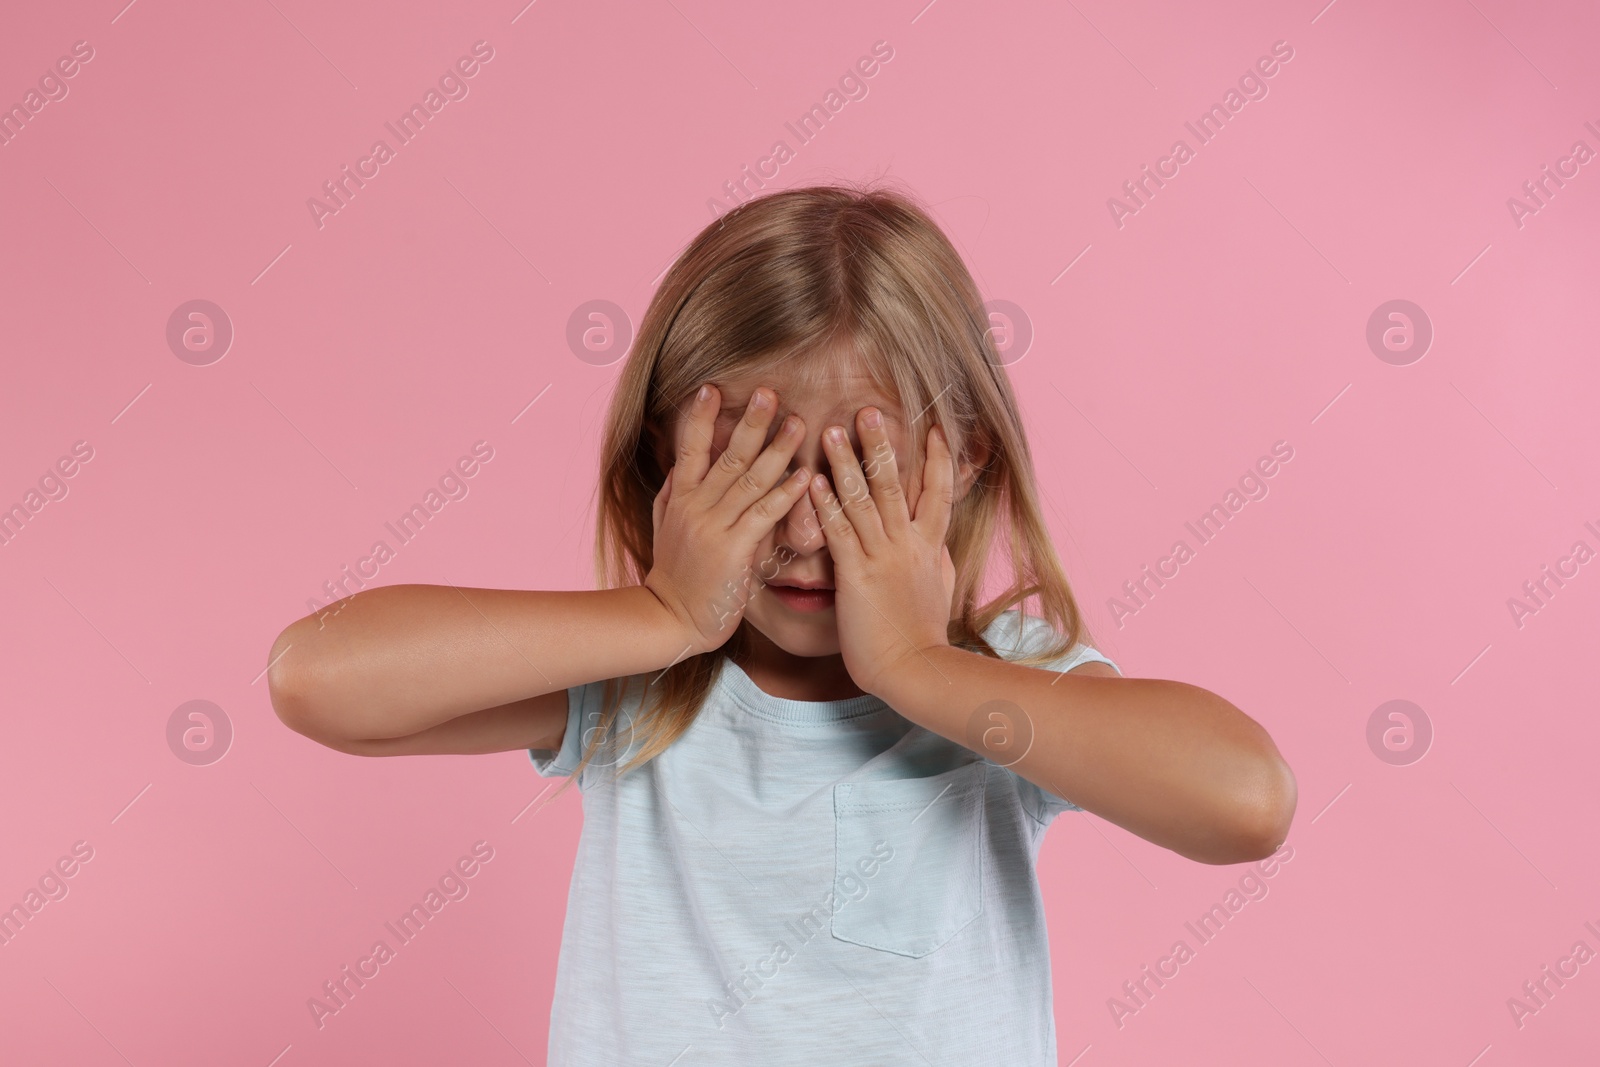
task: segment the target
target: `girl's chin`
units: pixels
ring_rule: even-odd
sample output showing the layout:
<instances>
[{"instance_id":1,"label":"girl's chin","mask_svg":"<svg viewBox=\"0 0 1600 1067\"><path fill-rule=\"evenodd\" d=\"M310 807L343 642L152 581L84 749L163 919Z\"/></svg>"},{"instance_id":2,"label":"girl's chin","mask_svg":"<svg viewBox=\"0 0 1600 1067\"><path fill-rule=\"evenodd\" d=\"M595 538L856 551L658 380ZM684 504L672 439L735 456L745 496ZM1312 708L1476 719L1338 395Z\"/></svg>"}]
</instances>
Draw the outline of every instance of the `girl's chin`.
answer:
<instances>
[{"instance_id":1,"label":"girl's chin","mask_svg":"<svg viewBox=\"0 0 1600 1067\"><path fill-rule=\"evenodd\" d=\"M744 619L775 645L792 655L811 657L837 655L840 651L839 638L832 611L807 614L783 611L784 619L756 618L747 612Z\"/></svg>"}]
</instances>

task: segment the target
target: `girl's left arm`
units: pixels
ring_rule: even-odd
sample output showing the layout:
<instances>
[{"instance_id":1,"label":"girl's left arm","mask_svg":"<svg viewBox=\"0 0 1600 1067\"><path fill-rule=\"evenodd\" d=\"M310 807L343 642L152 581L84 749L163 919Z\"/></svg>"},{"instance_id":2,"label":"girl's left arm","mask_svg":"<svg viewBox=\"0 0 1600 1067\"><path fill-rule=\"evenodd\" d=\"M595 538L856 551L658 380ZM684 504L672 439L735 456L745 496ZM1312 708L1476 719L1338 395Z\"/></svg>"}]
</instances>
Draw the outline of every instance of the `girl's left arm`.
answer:
<instances>
[{"instance_id":1,"label":"girl's left arm","mask_svg":"<svg viewBox=\"0 0 1600 1067\"><path fill-rule=\"evenodd\" d=\"M1264 729L1229 702L1202 688L1177 681L1123 678L1084 667L1062 674L958 649L947 641L956 574L947 539L957 471L941 427L930 427L914 517L881 419L872 407L858 412L858 431L871 459L864 472L840 427L823 434L834 479L818 476L811 485L836 576L835 606L841 653L855 683L915 723L995 759L1024 778L1156 844L1203 863L1228 864L1257 860L1274 853L1285 838L1298 800L1295 778Z\"/></svg>"},{"instance_id":2,"label":"girl's left arm","mask_svg":"<svg viewBox=\"0 0 1600 1067\"><path fill-rule=\"evenodd\" d=\"M1285 840L1298 801L1295 777L1265 730L1231 703L1200 687L1177 681L1122 677L1106 664L1092 663L1064 673L1024 666L943 645L901 657L874 685L875 694L909 720L1006 765L1022 777L1150 841L1199 862L1229 865L1271 856Z\"/></svg>"}]
</instances>

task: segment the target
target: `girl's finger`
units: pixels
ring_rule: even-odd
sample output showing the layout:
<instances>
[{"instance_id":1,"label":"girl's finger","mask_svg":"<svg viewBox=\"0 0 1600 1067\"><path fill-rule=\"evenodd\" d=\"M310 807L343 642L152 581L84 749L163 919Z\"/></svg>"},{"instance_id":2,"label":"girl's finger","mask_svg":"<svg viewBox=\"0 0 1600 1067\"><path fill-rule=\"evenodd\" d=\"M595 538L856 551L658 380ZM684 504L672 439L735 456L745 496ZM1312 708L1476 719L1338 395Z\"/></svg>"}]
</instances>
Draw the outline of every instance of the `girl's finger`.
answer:
<instances>
[{"instance_id":1,"label":"girl's finger","mask_svg":"<svg viewBox=\"0 0 1600 1067\"><path fill-rule=\"evenodd\" d=\"M818 513L829 552L836 558L860 551L861 545L856 528L845 513L838 497L834 494L826 477L819 473L810 482L810 491L812 502Z\"/></svg>"},{"instance_id":2,"label":"girl's finger","mask_svg":"<svg viewBox=\"0 0 1600 1067\"><path fill-rule=\"evenodd\" d=\"M753 545L760 541L794 506L798 499L806 492L810 475L809 469L802 466L743 512L737 524L748 542Z\"/></svg>"},{"instance_id":3,"label":"girl's finger","mask_svg":"<svg viewBox=\"0 0 1600 1067\"><path fill-rule=\"evenodd\" d=\"M913 525L933 544L944 544L951 516L954 480L952 459L942 428L936 425L930 428L922 476L922 483Z\"/></svg>"},{"instance_id":4,"label":"girl's finger","mask_svg":"<svg viewBox=\"0 0 1600 1067\"><path fill-rule=\"evenodd\" d=\"M788 415L777 427L774 437L755 460L727 489L713 508L729 526L738 521L748 508L765 496L776 484L780 484L791 458L803 439L804 422L798 415ZM803 488L806 480L802 479L799 484Z\"/></svg>"},{"instance_id":5,"label":"girl's finger","mask_svg":"<svg viewBox=\"0 0 1600 1067\"><path fill-rule=\"evenodd\" d=\"M865 474L873 497L877 503L885 530L892 540L910 525L910 517L904 488L901 483L893 448L880 410L874 407L865 409L858 413L858 430L865 459ZM876 425L871 424L875 417Z\"/></svg>"},{"instance_id":6,"label":"girl's finger","mask_svg":"<svg viewBox=\"0 0 1600 1067\"><path fill-rule=\"evenodd\" d=\"M661 488L654 499L652 511L653 529L659 530L662 526L664 515L670 499L673 476L678 467L674 466L668 469Z\"/></svg>"},{"instance_id":7,"label":"girl's finger","mask_svg":"<svg viewBox=\"0 0 1600 1067\"><path fill-rule=\"evenodd\" d=\"M882 518L856 457L855 452L842 427L831 427L823 433L823 446L829 460L833 485L837 487L839 501L860 542L870 554L887 544L887 536Z\"/></svg>"},{"instance_id":8,"label":"girl's finger","mask_svg":"<svg viewBox=\"0 0 1600 1067\"><path fill-rule=\"evenodd\" d=\"M714 423L720 404L720 391L712 384L704 383L696 394L690 398L677 444L675 466L679 472L679 486L683 489L692 489L703 481L710 467L710 451L713 440Z\"/></svg>"},{"instance_id":9,"label":"girl's finger","mask_svg":"<svg viewBox=\"0 0 1600 1067\"><path fill-rule=\"evenodd\" d=\"M956 584L957 574L949 548L947 543L941 550L941 561L940 565L943 588L946 598L950 605L950 620L954 621L960 617L961 611L961 605L956 602L954 595Z\"/></svg>"},{"instance_id":10,"label":"girl's finger","mask_svg":"<svg viewBox=\"0 0 1600 1067\"><path fill-rule=\"evenodd\" d=\"M776 413L777 395L771 388L758 387L752 393L724 451L712 465L700 484L705 488L707 501L712 508L719 508L732 486L750 472L765 444L768 430ZM725 517L730 527L746 507L770 488L770 482L756 485L753 475L737 491L734 498L728 501ZM781 470L772 474L774 481Z\"/></svg>"}]
</instances>

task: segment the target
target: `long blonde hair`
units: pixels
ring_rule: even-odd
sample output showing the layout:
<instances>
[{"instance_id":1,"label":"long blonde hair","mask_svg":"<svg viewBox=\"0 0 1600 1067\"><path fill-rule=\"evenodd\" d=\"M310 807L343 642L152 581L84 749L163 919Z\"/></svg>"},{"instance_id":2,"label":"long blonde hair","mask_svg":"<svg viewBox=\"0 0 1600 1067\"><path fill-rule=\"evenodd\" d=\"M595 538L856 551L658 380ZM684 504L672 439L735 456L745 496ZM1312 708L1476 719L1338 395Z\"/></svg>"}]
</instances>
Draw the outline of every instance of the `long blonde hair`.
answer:
<instances>
[{"instance_id":1,"label":"long blonde hair","mask_svg":"<svg viewBox=\"0 0 1600 1067\"><path fill-rule=\"evenodd\" d=\"M1037 666L1058 657L1088 634L1043 519L1026 436L980 294L958 253L928 214L907 194L892 189L823 185L777 192L748 201L708 225L676 259L648 306L609 407L600 461L595 556L596 581L601 589L641 584L653 565L653 501L665 480L648 427L667 435L699 385L777 367L809 381L825 380L836 368L829 353L848 350L861 369L908 414L922 412L907 430L919 458L901 469L916 470L930 421L942 426L956 460L985 457L970 488L954 505L947 542L956 569L955 612L947 633L951 644L999 659L982 634L1002 613L1033 598L1061 641L1014 662ZM620 774L653 759L690 727L726 656L742 663L751 646L746 619L721 648L676 663L655 675L605 680L600 717L572 779L613 741L622 692L632 686L642 694L628 731L638 746ZM992 546L1004 535L1011 584L986 603L978 605Z\"/></svg>"}]
</instances>

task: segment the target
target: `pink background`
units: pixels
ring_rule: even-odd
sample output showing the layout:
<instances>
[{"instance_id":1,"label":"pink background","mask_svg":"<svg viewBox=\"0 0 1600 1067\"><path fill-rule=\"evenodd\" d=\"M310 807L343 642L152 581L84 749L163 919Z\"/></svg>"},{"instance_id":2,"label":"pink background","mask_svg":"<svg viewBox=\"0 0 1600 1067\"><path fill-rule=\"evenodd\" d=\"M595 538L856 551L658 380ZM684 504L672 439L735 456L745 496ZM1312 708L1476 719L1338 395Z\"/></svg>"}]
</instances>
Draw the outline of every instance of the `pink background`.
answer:
<instances>
[{"instance_id":1,"label":"pink background","mask_svg":"<svg viewBox=\"0 0 1600 1067\"><path fill-rule=\"evenodd\" d=\"M0 393L0 505L11 506L80 439L94 455L0 552L6 730L0 904L16 902L79 840L94 856L0 953L6 1063L145 1064L541 1063L580 802L573 790L545 810L526 754L374 760L340 755L292 734L272 715L262 674L271 639L376 539L479 439L495 456L375 580L506 587L587 588L596 436L618 366L580 360L566 342L568 319L585 301L614 300L636 324L661 271L713 214L706 202L783 138L797 153L768 187L889 174L932 205L989 299L1014 301L1033 324L1033 347L1013 366L1055 534L1099 644L1131 674L1182 679L1220 692L1266 726L1299 776L1292 861L1121 1027L1107 1005L1246 872L1191 863L1089 815L1061 817L1042 850L1062 1064L1570 1064L1600 1060L1600 962L1590 962L1519 1028L1506 1002L1600 926L1594 683L1600 564L1591 561L1519 627L1506 602L1580 540L1600 550L1594 407L1600 162L1591 162L1519 227L1506 202L1600 125L1600 15L1580 3L1272 4L827 4L464 2L433 4L107 0L10 11L0 38L0 104L17 100L80 39L95 55L0 153L5 387ZM478 840L495 850L470 887L320 1030L305 1003ZM426 128L319 229L305 205L479 39L495 54ZM1295 54L1224 130L1119 229L1107 205L1259 58L1281 39ZM1281 439L1294 458L1135 615L1113 618L1115 596ZM223 359L196 367L167 347L167 319L193 298L220 304L237 333ZM1393 298L1420 304L1435 332L1423 359L1393 366L1367 347L1367 318ZM1368 717L1392 698L1415 702L1435 732L1424 759L1394 766L1368 747ZM173 709L198 698L222 707L235 732L224 759L196 767L168 747ZM894 54L809 145L785 129L881 39Z\"/></svg>"}]
</instances>

